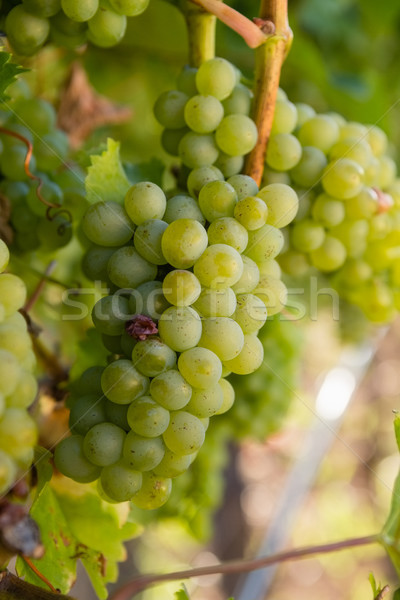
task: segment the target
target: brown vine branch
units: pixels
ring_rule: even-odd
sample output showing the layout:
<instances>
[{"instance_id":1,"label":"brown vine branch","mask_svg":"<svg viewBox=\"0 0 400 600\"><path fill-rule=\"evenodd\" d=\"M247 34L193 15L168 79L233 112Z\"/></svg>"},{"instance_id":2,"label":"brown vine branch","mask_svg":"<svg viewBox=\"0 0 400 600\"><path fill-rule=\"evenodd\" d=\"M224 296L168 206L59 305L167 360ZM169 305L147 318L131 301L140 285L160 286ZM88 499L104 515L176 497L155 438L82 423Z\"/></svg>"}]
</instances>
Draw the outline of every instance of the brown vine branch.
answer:
<instances>
[{"instance_id":1,"label":"brown vine branch","mask_svg":"<svg viewBox=\"0 0 400 600\"><path fill-rule=\"evenodd\" d=\"M220 574L227 574L249 572L263 568L275 564L293 560L297 560L320 554L323 554L374 543L379 543L380 539L379 535L372 535L364 537L348 539L333 543L295 549L269 556L251 560L237 560L210 566L163 574L150 574L138 576L130 582L126 584L111 596L109 600L129 600L135 595L151 586L157 585L164 582L186 579L201 576Z\"/></svg>"},{"instance_id":2,"label":"brown vine branch","mask_svg":"<svg viewBox=\"0 0 400 600\"><path fill-rule=\"evenodd\" d=\"M233 30L239 34L250 48L256 48L264 43L268 37L264 31L271 29L263 22L261 27L234 9L226 5L219 0L191 0L196 4L215 16Z\"/></svg>"},{"instance_id":3,"label":"brown vine branch","mask_svg":"<svg viewBox=\"0 0 400 600\"><path fill-rule=\"evenodd\" d=\"M256 49L255 78L254 92L255 96L253 115L258 131L258 140L256 146L246 159L245 173L251 176L260 186L264 167L265 155L273 121L276 100L282 65L290 47L292 39L292 33L288 25L287 6L287 0L262 0L261 5L260 18L267 21L271 21L275 26L275 34L269 37L264 44Z\"/></svg>"},{"instance_id":4,"label":"brown vine branch","mask_svg":"<svg viewBox=\"0 0 400 600\"><path fill-rule=\"evenodd\" d=\"M374 599L375 600L383 600L384 597L389 593L390 589L388 585L385 585L382 589L377 595Z\"/></svg>"},{"instance_id":5,"label":"brown vine branch","mask_svg":"<svg viewBox=\"0 0 400 600\"><path fill-rule=\"evenodd\" d=\"M0 600L74 600L72 597L61 594L57 592L50 592L39 587L28 583L13 575L8 571L0 572Z\"/></svg>"}]
</instances>

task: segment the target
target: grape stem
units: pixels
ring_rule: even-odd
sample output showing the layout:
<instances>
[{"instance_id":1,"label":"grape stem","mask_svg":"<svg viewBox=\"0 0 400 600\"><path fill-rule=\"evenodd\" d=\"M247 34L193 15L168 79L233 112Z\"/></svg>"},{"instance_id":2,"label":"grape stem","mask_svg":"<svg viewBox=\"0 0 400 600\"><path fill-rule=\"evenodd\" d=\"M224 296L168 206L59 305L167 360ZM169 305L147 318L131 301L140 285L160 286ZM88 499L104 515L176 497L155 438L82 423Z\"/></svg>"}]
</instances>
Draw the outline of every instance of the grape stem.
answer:
<instances>
[{"instance_id":1,"label":"grape stem","mask_svg":"<svg viewBox=\"0 0 400 600\"><path fill-rule=\"evenodd\" d=\"M182 7L182 11L185 17L187 28L189 49L188 47L189 57L189 62L190 66L198 68L204 62L215 57L215 41L216 17L212 14L201 9L189 0L186 0ZM222 3L218 0L218 4Z\"/></svg>"},{"instance_id":2,"label":"grape stem","mask_svg":"<svg viewBox=\"0 0 400 600\"><path fill-rule=\"evenodd\" d=\"M150 574L138 576L130 582L124 585L111 596L109 600L129 600L135 595L151 586L157 585L167 581L172 581L186 579L194 577L218 574L226 574L248 572L264 568L273 564L294 560L298 560L316 555L324 554L346 549L380 542L380 535L372 535L364 537L348 539L333 543L294 549L268 556L251 560L240 560L232 561L215 565L163 574Z\"/></svg>"},{"instance_id":3,"label":"grape stem","mask_svg":"<svg viewBox=\"0 0 400 600\"><path fill-rule=\"evenodd\" d=\"M275 33L267 38L264 44L256 49L255 58L255 75L254 92L255 98L254 102L253 117L258 129L258 138L256 146L248 156L245 165L245 173L253 178L260 187L261 183L267 146L271 131L282 65L292 43L293 35L288 23L287 0L261 0L260 15L261 19L272 22L275 26Z\"/></svg>"},{"instance_id":4,"label":"grape stem","mask_svg":"<svg viewBox=\"0 0 400 600\"><path fill-rule=\"evenodd\" d=\"M256 19L255 23L234 9L224 4L219 0L191 0L196 4L216 17L241 36L249 47L254 49L265 43L274 28L271 23L262 19Z\"/></svg>"}]
</instances>

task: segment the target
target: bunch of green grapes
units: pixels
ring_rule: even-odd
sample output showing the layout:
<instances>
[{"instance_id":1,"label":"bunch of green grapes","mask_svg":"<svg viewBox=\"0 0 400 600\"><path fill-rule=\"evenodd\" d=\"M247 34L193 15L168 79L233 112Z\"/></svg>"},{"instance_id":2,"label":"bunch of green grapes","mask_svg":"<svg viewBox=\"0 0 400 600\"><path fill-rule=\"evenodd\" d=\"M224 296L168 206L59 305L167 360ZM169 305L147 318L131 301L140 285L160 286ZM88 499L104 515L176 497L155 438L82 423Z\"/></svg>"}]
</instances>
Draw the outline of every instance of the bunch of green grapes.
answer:
<instances>
[{"instance_id":1,"label":"bunch of green grapes","mask_svg":"<svg viewBox=\"0 0 400 600\"><path fill-rule=\"evenodd\" d=\"M265 174L265 182L277 181L292 185L300 199L300 208L294 223L289 227L289 248L280 258L280 265L285 272L295 276L308 273L312 267L328 275L331 283L345 300L360 307L369 320L379 322L391 321L400 307L400 183L395 162L388 153L388 141L386 135L380 128L347 121L337 114L318 114L308 105L290 103L281 90L276 107L273 127L266 158L267 168Z\"/></svg>"},{"instance_id":2,"label":"bunch of green grapes","mask_svg":"<svg viewBox=\"0 0 400 600\"><path fill-rule=\"evenodd\" d=\"M68 244L72 237L71 210L76 214L79 205L85 205L82 181L67 163L69 146L66 134L56 126L56 113L54 107L48 102L42 99L32 97L29 87L21 80L8 87L11 98L0 115L0 194L9 201L11 210L11 225L13 229L13 253L30 252L39 249L46 252L55 250ZM27 160L28 148L27 143L32 144L33 155Z\"/></svg>"},{"instance_id":3,"label":"bunch of green grapes","mask_svg":"<svg viewBox=\"0 0 400 600\"><path fill-rule=\"evenodd\" d=\"M218 168L218 173L222 173L221 178L231 176L241 172L244 161L244 156L252 150L257 140L257 128L249 116L252 99L252 92L240 82L241 75L237 68L222 58L217 57L202 64L199 69L185 66L177 79L177 89L164 92L157 100L154 109L155 117L164 128L161 139L162 147L173 156L179 156L187 171L212 165ZM199 190L197 181L189 181L189 192L196 196Z\"/></svg>"},{"instance_id":4,"label":"bunch of green grapes","mask_svg":"<svg viewBox=\"0 0 400 600\"><path fill-rule=\"evenodd\" d=\"M83 260L83 270L88 278L108 284L110 293L95 304L92 315L94 324L103 337L103 343L111 354L111 361L105 368L97 367L85 373L72 400L70 428L73 435L60 443L55 454L56 465L62 473L83 482L99 479L101 494L113 501L130 500L140 508L156 508L166 501L171 489L171 479L188 469L203 444L209 418L226 412L234 403L234 390L226 378L228 374L247 375L257 370L263 362L263 346L257 334L269 316L281 311L287 294L276 258L283 246L283 235L280 229L293 219L298 207L298 196L289 186L272 184L260 190L252 178L237 174L226 180L212 164L194 168L188 177L188 192L167 199L163 190L152 182L140 182L130 188L121 203L106 201L91 205L83 217L82 230L91 243ZM203 67L211 82L218 76L221 58L204 63L197 72L203 82Z\"/></svg>"},{"instance_id":5,"label":"bunch of green grapes","mask_svg":"<svg viewBox=\"0 0 400 600\"><path fill-rule=\"evenodd\" d=\"M150 0L24 0L16 3L5 0L2 4L0 13L3 23L3 28L13 49L19 55L30 56L36 53L48 40L57 45L72 49L77 48L89 42L97 46L105 48L111 47L119 43L125 34L127 23L127 17L140 15L147 7Z\"/></svg>"},{"instance_id":6,"label":"bunch of green grapes","mask_svg":"<svg viewBox=\"0 0 400 600\"><path fill-rule=\"evenodd\" d=\"M23 473L31 465L33 458L33 448L37 440L37 431L35 423L26 410L32 403L37 393L37 382L33 374L35 366L35 358L32 348L31 340L24 317L18 311L25 305L26 295L26 289L22 279L10 273L4 272L7 267L9 259L9 251L5 243L0 239L0 495L6 493Z\"/></svg>"}]
</instances>

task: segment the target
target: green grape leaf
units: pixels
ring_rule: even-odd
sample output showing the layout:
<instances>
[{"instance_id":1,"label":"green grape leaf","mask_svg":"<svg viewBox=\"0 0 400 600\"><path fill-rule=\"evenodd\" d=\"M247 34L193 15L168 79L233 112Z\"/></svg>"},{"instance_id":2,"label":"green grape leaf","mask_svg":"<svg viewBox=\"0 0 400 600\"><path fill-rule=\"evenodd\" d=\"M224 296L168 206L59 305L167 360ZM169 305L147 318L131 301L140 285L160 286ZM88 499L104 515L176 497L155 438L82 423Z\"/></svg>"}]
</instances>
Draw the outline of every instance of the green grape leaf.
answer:
<instances>
[{"instance_id":1,"label":"green grape leaf","mask_svg":"<svg viewBox=\"0 0 400 600\"><path fill-rule=\"evenodd\" d=\"M400 451L400 413L399 415L396 411L395 416L394 422L395 436L396 440L399 451Z\"/></svg>"},{"instance_id":2,"label":"green grape leaf","mask_svg":"<svg viewBox=\"0 0 400 600\"><path fill-rule=\"evenodd\" d=\"M385 548L398 574L400 575L400 471L396 478L393 489L389 515L380 534L380 541ZM399 436L399 417L396 415L394 422L395 434L397 441Z\"/></svg>"},{"instance_id":3,"label":"green grape leaf","mask_svg":"<svg viewBox=\"0 0 400 600\"><path fill-rule=\"evenodd\" d=\"M151 181L161 187L162 185L162 180L165 167L164 163L160 160L156 158L153 158L148 161L137 164L128 164L124 165L128 177L132 184L142 181Z\"/></svg>"},{"instance_id":4,"label":"green grape leaf","mask_svg":"<svg viewBox=\"0 0 400 600\"><path fill-rule=\"evenodd\" d=\"M5 93L10 84L17 80L18 75L28 70L24 68L11 62L11 55L7 52L0 52L0 102L3 102L9 99L9 96Z\"/></svg>"},{"instance_id":5,"label":"green grape leaf","mask_svg":"<svg viewBox=\"0 0 400 600\"><path fill-rule=\"evenodd\" d=\"M91 156L91 165L88 169L88 173L85 182L88 203L95 203L101 201L113 201L123 203L125 194L131 185L126 175L120 159L120 144L110 138L107 141L107 149L100 154Z\"/></svg>"},{"instance_id":6,"label":"green grape leaf","mask_svg":"<svg viewBox=\"0 0 400 600\"><path fill-rule=\"evenodd\" d=\"M393 595L393 599L391 600L400 600L400 588L397 589L397 591L396 589Z\"/></svg>"},{"instance_id":7,"label":"green grape leaf","mask_svg":"<svg viewBox=\"0 0 400 600\"><path fill-rule=\"evenodd\" d=\"M174 593L174 600L190 600L190 598L186 587L183 583L181 589Z\"/></svg>"},{"instance_id":8,"label":"green grape leaf","mask_svg":"<svg viewBox=\"0 0 400 600\"><path fill-rule=\"evenodd\" d=\"M123 542L140 534L140 527L132 521L128 503L111 505L101 500L93 486L77 484L63 477L53 478L52 483L46 483L40 495L33 503L31 514L40 527L42 538L46 551L43 558L33 562L42 574L57 588L66 594L75 580L77 563L79 559L87 571L97 595L102 600L107 598L106 584L117 579L118 571L117 563L126 558ZM44 585L22 560L18 558L17 569L28 582L38 585Z\"/></svg>"},{"instance_id":9,"label":"green grape leaf","mask_svg":"<svg viewBox=\"0 0 400 600\"><path fill-rule=\"evenodd\" d=\"M53 468L51 463L52 455L48 450L42 447L36 447L35 450L34 463L36 471L37 477L37 484L35 490L35 495L34 497L36 501L45 488L46 484L51 480L53 472Z\"/></svg>"}]
</instances>

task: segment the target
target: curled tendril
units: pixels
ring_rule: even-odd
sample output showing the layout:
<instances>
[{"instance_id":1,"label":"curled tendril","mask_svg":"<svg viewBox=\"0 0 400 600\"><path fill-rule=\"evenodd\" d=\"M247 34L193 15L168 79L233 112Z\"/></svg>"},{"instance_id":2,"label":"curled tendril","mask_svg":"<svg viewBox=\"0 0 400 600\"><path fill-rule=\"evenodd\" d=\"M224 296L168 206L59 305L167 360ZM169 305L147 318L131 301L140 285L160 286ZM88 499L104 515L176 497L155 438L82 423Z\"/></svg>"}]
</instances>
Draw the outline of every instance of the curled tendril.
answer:
<instances>
[{"instance_id":1,"label":"curled tendril","mask_svg":"<svg viewBox=\"0 0 400 600\"><path fill-rule=\"evenodd\" d=\"M55 206L48 206L46 213L46 217L49 221L53 221L57 217L63 214L67 216L65 220L71 224L73 220L71 212L66 209L62 208L58 210L52 215L52 209L60 207L60 205ZM61 223L57 229L57 232L60 236L64 234L66 227L65 223Z\"/></svg>"}]
</instances>

